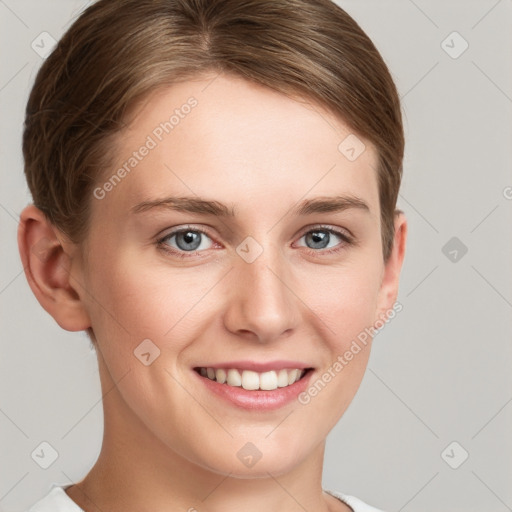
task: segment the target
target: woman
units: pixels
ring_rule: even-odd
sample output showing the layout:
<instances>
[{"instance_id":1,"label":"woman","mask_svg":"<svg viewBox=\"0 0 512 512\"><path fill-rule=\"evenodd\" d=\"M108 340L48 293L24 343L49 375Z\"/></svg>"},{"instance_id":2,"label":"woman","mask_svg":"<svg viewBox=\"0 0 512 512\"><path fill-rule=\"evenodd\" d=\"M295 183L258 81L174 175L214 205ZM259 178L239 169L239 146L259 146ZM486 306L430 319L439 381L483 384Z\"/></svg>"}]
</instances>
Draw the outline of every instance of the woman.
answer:
<instances>
[{"instance_id":1,"label":"woman","mask_svg":"<svg viewBox=\"0 0 512 512\"><path fill-rule=\"evenodd\" d=\"M377 511L354 496L321 488L325 438L348 407L362 381L374 333L396 312L399 276L405 249L407 220L395 206L401 179L404 139L398 95L388 69L369 38L343 10L328 0L101 0L88 8L67 32L40 69L28 101L23 144L26 177L35 203L22 211L18 241L27 279L37 299L65 330L86 330L97 352L103 396L104 436L99 459L83 480L73 485L57 485L30 510L100 511L181 510Z\"/></svg>"}]
</instances>

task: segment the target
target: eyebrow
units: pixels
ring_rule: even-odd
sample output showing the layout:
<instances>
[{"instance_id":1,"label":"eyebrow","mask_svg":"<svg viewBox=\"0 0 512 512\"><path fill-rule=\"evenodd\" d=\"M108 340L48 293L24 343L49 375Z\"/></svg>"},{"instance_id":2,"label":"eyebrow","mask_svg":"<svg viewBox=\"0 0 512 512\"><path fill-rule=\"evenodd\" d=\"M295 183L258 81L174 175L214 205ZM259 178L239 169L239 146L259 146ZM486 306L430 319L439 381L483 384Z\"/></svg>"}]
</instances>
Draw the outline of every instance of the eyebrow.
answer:
<instances>
[{"instance_id":1,"label":"eyebrow","mask_svg":"<svg viewBox=\"0 0 512 512\"><path fill-rule=\"evenodd\" d=\"M146 212L153 209L167 209L191 213L223 217L235 217L236 213L234 205L229 206L214 200L208 200L197 197L182 196L180 197L169 197L161 199L149 200L144 201L138 204L130 210L134 213L139 213ZM316 213L337 212L341 212L350 209L359 209L370 213L370 208L366 202L360 198L352 195L344 195L342 196L325 196L304 200L292 209L292 214L303 216Z\"/></svg>"}]
</instances>

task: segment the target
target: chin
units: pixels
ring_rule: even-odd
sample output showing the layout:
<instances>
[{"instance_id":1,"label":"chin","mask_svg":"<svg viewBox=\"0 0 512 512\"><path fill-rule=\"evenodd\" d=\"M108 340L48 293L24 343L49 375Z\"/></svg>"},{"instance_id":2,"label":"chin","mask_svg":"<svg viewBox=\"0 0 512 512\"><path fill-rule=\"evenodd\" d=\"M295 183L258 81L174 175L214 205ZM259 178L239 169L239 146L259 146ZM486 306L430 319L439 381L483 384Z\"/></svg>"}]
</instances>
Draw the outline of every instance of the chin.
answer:
<instances>
[{"instance_id":1,"label":"chin","mask_svg":"<svg viewBox=\"0 0 512 512\"><path fill-rule=\"evenodd\" d=\"M302 454L296 450L284 451L283 448L276 447L273 449L270 447L259 449L254 445L248 441L245 443L238 443L236 448L228 447L222 453L212 454L212 458L209 460L196 461L199 465L208 470L224 476L240 479L269 478L269 474L275 477L289 473L292 469L300 464L302 460L301 455L306 456L306 454ZM240 444L241 448L237 446Z\"/></svg>"}]
</instances>

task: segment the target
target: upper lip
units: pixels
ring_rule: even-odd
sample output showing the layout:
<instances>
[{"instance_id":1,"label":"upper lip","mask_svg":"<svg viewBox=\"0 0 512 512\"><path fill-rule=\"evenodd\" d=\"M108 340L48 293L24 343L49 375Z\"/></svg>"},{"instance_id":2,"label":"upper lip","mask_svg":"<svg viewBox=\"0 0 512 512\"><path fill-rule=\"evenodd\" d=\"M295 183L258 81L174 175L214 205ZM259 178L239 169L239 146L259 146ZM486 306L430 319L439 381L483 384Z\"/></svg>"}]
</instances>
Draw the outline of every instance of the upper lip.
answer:
<instances>
[{"instance_id":1,"label":"upper lip","mask_svg":"<svg viewBox=\"0 0 512 512\"><path fill-rule=\"evenodd\" d=\"M302 369L313 368L310 364L303 363L298 361L284 360L277 360L275 361L264 362L248 361L234 361L218 363L211 363L194 367L197 368L230 369L250 370L261 373L273 370L290 369Z\"/></svg>"}]
</instances>

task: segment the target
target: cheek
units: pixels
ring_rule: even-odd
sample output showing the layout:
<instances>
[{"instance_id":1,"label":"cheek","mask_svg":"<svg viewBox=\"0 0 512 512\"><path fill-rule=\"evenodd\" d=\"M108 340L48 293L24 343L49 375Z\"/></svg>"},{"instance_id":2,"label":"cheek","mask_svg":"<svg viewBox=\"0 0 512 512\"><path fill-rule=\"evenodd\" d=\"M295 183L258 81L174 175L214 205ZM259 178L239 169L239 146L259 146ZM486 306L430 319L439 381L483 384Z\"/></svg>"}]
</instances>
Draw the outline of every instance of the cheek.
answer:
<instances>
[{"instance_id":1,"label":"cheek","mask_svg":"<svg viewBox=\"0 0 512 512\"><path fill-rule=\"evenodd\" d=\"M370 354L372 340L374 315L377 309L382 267L376 257L370 256L343 268L333 269L311 276L308 282L316 283L315 287L305 287L302 292L309 306L316 316L317 331L321 330L326 352L325 366L321 369L305 395L302 404L307 405L310 401L323 419L328 418L327 423L334 425L353 398L363 378Z\"/></svg>"},{"instance_id":2,"label":"cheek","mask_svg":"<svg viewBox=\"0 0 512 512\"><path fill-rule=\"evenodd\" d=\"M360 263L339 268L321 269L314 274L309 273L306 283L315 283L303 286L301 292L305 302L308 306L322 321L324 335L330 342L331 349L338 354L346 350L346 346L362 332L373 324L375 313L377 309L381 269L377 261L369 261L364 264Z\"/></svg>"},{"instance_id":3,"label":"cheek","mask_svg":"<svg viewBox=\"0 0 512 512\"><path fill-rule=\"evenodd\" d=\"M90 264L91 271L87 277L87 286L92 291L88 295L88 306L94 331L98 340L123 349L130 353L145 339L151 340L161 349L167 352L179 354L186 344L201 332L201 318L203 322L212 301L207 292L212 290L222 275L217 272L204 272L199 275L197 268L182 269L165 267L158 263L146 261L127 251L120 251L116 260L98 259Z\"/></svg>"},{"instance_id":4,"label":"cheek","mask_svg":"<svg viewBox=\"0 0 512 512\"><path fill-rule=\"evenodd\" d=\"M373 333L372 326L377 304L379 272L371 272L369 266L366 270L357 271L352 267L350 272L337 274L337 278L321 293L311 294L310 299L311 309L318 315L317 332L321 329L326 355L324 359L325 364L317 373L307 389L299 398L299 402L309 414L308 422L312 432L321 432L326 433L331 430L346 410L354 397L363 379L370 354Z\"/></svg>"}]
</instances>

